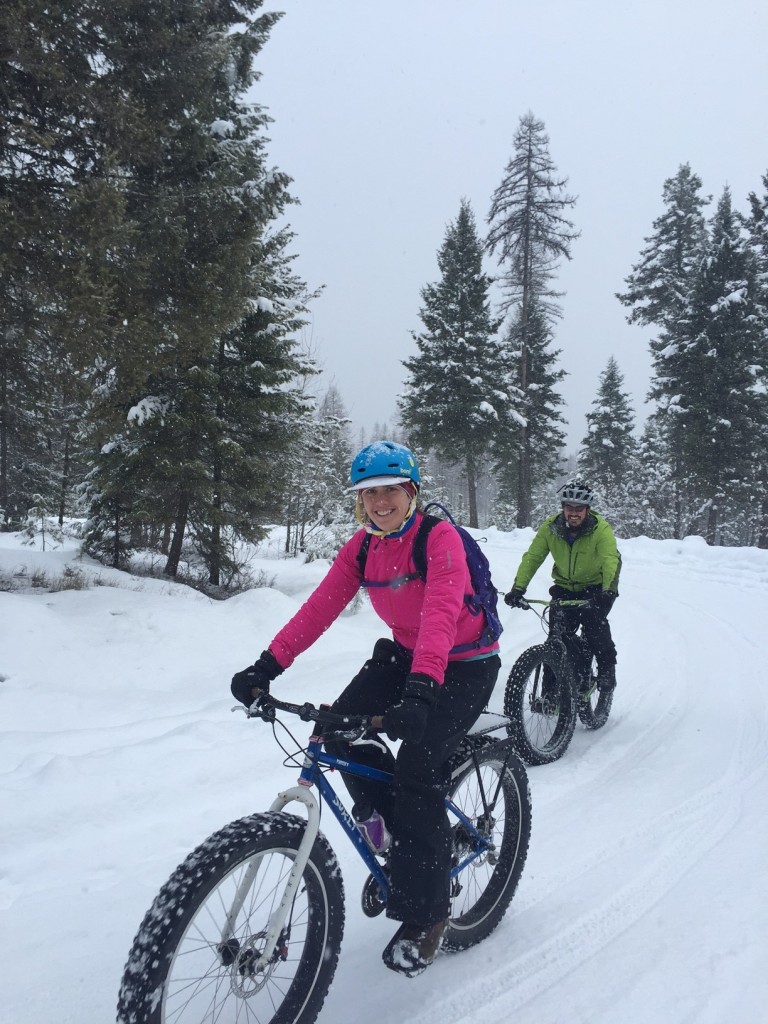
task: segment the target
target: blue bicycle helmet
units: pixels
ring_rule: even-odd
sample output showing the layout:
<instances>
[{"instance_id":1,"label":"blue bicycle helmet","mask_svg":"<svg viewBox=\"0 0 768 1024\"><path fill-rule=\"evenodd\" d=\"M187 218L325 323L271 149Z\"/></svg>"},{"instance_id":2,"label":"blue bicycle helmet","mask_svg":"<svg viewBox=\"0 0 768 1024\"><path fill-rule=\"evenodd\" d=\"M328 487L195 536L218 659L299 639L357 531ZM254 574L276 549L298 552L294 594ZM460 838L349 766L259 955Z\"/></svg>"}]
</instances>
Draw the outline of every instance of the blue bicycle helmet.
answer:
<instances>
[{"instance_id":1,"label":"blue bicycle helmet","mask_svg":"<svg viewBox=\"0 0 768 1024\"><path fill-rule=\"evenodd\" d=\"M420 484L420 475L418 465L412 452L403 445L387 441L377 441L361 449L353 460L350 473L351 489L358 490L363 488L392 483L396 480L402 481L411 480L418 488Z\"/></svg>"}]
</instances>

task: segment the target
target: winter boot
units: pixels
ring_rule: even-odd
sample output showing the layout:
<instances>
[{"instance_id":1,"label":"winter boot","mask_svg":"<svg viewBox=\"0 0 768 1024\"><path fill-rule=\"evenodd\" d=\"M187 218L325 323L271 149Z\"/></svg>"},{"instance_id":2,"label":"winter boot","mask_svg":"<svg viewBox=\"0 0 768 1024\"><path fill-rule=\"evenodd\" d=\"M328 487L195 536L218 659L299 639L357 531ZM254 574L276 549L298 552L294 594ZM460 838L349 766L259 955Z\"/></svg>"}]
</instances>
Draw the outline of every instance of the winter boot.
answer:
<instances>
[{"instance_id":1,"label":"winter boot","mask_svg":"<svg viewBox=\"0 0 768 1024\"><path fill-rule=\"evenodd\" d=\"M610 664L599 668L597 682L597 687L600 692L612 692L616 685L615 665Z\"/></svg>"},{"instance_id":2,"label":"winter boot","mask_svg":"<svg viewBox=\"0 0 768 1024\"><path fill-rule=\"evenodd\" d=\"M429 925L402 924L383 951L382 958L388 968L411 978L421 974L434 960L440 947L448 922L448 918Z\"/></svg>"}]
</instances>

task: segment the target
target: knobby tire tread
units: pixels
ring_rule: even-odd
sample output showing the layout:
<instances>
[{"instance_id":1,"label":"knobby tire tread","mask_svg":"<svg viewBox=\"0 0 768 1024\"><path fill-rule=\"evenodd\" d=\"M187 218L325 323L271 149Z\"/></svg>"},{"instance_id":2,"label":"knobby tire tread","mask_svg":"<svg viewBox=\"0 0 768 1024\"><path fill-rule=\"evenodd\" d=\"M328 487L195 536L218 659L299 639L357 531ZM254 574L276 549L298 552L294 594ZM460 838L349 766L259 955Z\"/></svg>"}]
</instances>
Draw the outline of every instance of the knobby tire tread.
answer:
<instances>
[{"instance_id":1,"label":"knobby tire tread","mask_svg":"<svg viewBox=\"0 0 768 1024\"><path fill-rule=\"evenodd\" d=\"M525 763L533 766L551 763L563 756L572 739L577 719L577 710L572 687L562 674L562 656L549 642L526 649L516 661L506 683L504 699L504 712L510 719L508 733L518 753ZM528 702L529 680L538 672L538 687L542 685L544 668L548 668L556 678L558 696L557 705L559 711L545 722L538 721L542 716L533 715ZM546 739L539 744L535 741L534 728L539 726ZM527 723L531 725L530 734Z\"/></svg>"},{"instance_id":2,"label":"knobby tire tread","mask_svg":"<svg viewBox=\"0 0 768 1024\"><path fill-rule=\"evenodd\" d=\"M478 885L478 897L470 907L464 909L459 898L454 901L448 926L443 943L444 949L455 951L471 947L483 940L498 926L515 894L525 864L531 833L531 801L527 773L521 760L510 748L509 741L499 741L487 736L466 740L451 762L453 776L449 792L452 798L465 783L472 785L477 772L470 754L472 747L476 750L478 766L484 774L486 788L494 791L506 759L499 802L503 799L504 820L497 861L487 878L489 864L468 865L457 878L464 888ZM482 811L482 799L475 808L478 814ZM457 910L464 911L453 917Z\"/></svg>"},{"instance_id":3,"label":"knobby tire tread","mask_svg":"<svg viewBox=\"0 0 768 1024\"><path fill-rule=\"evenodd\" d=\"M303 818L285 813L267 812L236 820L208 838L181 863L163 886L138 930L125 969L118 1002L117 1024L162 1024L166 1020L164 1008L169 971L195 916L230 875L255 855L297 850L307 825ZM344 927L344 888L336 857L324 836L319 834L312 848L299 891L306 894L309 916L294 979L283 986L282 997L271 1016L250 1016L247 1007L227 1005L228 1016L219 1007L210 1009L205 1021L257 1021L261 1024L312 1024L320 1012L336 970ZM236 999L227 989L226 968L215 965L222 977L210 983L218 986L215 998ZM199 1015L181 1014L172 1016L175 1024L204 1024Z\"/></svg>"}]
</instances>

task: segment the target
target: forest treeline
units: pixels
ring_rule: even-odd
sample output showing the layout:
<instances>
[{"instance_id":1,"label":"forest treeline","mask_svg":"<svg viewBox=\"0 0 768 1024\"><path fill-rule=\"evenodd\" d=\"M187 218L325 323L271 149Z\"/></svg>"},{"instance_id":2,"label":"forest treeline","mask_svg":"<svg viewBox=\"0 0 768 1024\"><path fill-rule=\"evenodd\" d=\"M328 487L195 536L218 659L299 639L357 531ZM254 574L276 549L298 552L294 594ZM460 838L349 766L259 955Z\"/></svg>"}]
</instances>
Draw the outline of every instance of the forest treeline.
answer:
<instances>
[{"instance_id":1,"label":"forest treeline","mask_svg":"<svg viewBox=\"0 0 768 1024\"><path fill-rule=\"evenodd\" d=\"M354 525L343 482L355 446L384 432L419 452L430 497L443 497L468 526L528 527L551 508L554 487L566 470L587 476L619 534L674 538L696 533L717 544L768 545L768 398L767 387L768 175L742 215L725 189L709 215L701 181L686 163L663 186L663 207L619 297L630 321L653 328L652 411L639 438L617 358L610 356L600 376L576 463L566 464L556 329L560 316L557 270L579 232L569 218L576 202L553 164L543 123L524 113L482 231L468 202L462 199L437 251L438 276L421 288L420 320L394 422L355 438L337 389L325 384L304 338L314 296L292 267L300 242L289 229L290 178L268 160L266 106L259 103L258 56L280 14L261 12L261 0L156 0L151 5L78 0L59 6L31 0L6 0L0 20L0 528L12 531L76 517L84 521L85 549L113 566L128 566L135 551L155 550L171 577L194 561L210 587L232 587L243 574L243 545L261 539L268 524L287 525L287 550L328 556Z\"/></svg>"}]
</instances>

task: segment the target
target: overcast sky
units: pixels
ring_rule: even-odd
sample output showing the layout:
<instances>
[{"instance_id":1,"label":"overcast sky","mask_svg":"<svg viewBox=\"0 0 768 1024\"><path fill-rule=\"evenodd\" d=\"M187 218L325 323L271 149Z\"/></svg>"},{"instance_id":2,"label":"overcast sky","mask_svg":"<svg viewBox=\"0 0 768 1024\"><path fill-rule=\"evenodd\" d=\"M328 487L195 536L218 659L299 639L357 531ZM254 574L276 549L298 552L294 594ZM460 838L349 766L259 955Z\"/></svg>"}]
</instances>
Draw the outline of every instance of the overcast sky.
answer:
<instances>
[{"instance_id":1,"label":"overcast sky","mask_svg":"<svg viewBox=\"0 0 768 1024\"><path fill-rule=\"evenodd\" d=\"M761 178L768 170L768 4L763 0L612 0L543 0L531 5L508 0L281 0L265 0L264 9L285 11L256 63L263 76L252 95L271 112L270 161L293 177L292 191L302 204L290 209L297 272L313 287L325 285L323 296L314 303L310 339L325 373L323 383L335 382L356 426L393 421L404 376L402 361L415 353L410 331L420 330L420 289L440 278L435 257L464 197L470 201L483 237L492 193L502 179L520 117L530 110L546 126L552 160L578 202L569 215L581 233L559 275L564 317L556 327L555 345L561 349L569 449L585 434L585 419L609 356L616 357L639 424L646 419L650 331L625 324L625 310L615 298L662 209L662 184L687 161L715 200L729 184L736 208L746 210L749 191L763 192Z\"/></svg>"}]
</instances>

